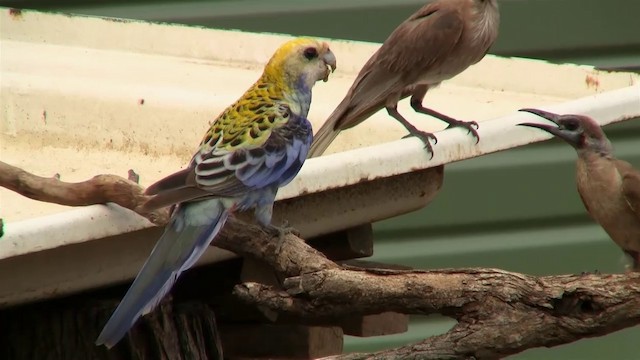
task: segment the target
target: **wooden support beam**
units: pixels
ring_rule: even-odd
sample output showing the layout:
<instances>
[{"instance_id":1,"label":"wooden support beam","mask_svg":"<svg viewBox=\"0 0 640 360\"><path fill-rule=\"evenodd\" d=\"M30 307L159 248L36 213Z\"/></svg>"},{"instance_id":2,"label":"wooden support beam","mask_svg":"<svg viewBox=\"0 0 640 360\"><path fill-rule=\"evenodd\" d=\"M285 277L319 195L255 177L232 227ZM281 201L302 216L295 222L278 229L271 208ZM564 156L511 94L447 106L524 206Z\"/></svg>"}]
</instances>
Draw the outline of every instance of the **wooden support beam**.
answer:
<instances>
[{"instance_id":1,"label":"wooden support beam","mask_svg":"<svg viewBox=\"0 0 640 360\"><path fill-rule=\"evenodd\" d=\"M402 333L408 331L409 317L408 315L392 312L385 312L380 314L370 315L348 318L341 324L344 334L361 337L366 337L386 335Z\"/></svg>"},{"instance_id":2,"label":"wooden support beam","mask_svg":"<svg viewBox=\"0 0 640 360\"><path fill-rule=\"evenodd\" d=\"M341 231L325 235L308 240L307 243L322 253L328 258L334 261L344 260L367 257L373 255L373 236L372 225L368 223Z\"/></svg>"},{"instance_id":3,"label":"wooden support beam","mask_svg":"<svg viewBox=\"0 0 640 360\"><path fill-rule=\"evenodd\" d=\"M243 261L240 277L240 282L258 282L266 285L279 286L280 282L274 270L265 262L257 259L249 258L244 258Z\"/></svg>"},{"instance_id":4,"label":"wooden support beam","mask_svg":"<svg viewBox=\"0 0 640 360\"><path fill-rule=\"evenodd\" d=\"M340 261L339 264L344 267L348 268L369 269L397 270L413 270L413 268L409 266L404 265L383 263L365 260L354 259L352 260Z\"/></svg>"},{"instance_id":5,"label":"wooden support beam","mask_svg":"<svg viewBox=\"0 0 640 360\"><path fill-rule=\"evenodd\" d=\"M343 330L338 327L327 327L279 324L262 324L248 325L221 325L220 333L225 356L228 359L253 359L260 358L313 359L333 355L341 354L343 349Z\"/></svg>"}]
</instances>

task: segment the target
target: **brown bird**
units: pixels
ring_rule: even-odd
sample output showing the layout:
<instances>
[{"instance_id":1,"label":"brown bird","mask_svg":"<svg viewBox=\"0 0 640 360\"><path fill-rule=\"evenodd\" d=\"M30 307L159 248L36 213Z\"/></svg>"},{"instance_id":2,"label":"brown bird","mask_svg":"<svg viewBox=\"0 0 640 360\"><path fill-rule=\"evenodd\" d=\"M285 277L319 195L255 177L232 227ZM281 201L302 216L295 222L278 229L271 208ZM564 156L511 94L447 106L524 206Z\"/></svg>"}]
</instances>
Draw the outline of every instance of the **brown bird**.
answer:
<instances>
[{"instance_id":1,"label":"brown bird","mask_svg":"<svg viewBox=\"0 0 640 360\"><path fill-rule=\"evenodd\" d=\"M483 58L498 35L499 15L497 0L436 0L425 5L398 26L362 68L347 94L316 134L308 157L320 156L341 131L355 126L383 108L409 131L409 136L419 137L433 157L433 151L430 139L437 143L437 139L433 134L418 130L397 111L397 102L411 95L410 104L415 111L435 117L448 123L450 127L464 127L479 141L476 122L460 121L423 106L422 102L428 90L457 75Z\"/></svg>"},{"instance_id":2,"label":"brown bird","mask_svg":"<svg viewBox=\"0 0 640 360\"><path fill-rule=\"evenodd\" d=\"M576 149L578 155L577 164L577 188L586 209L593 219L600 224L615 243L623 249L633 260L633 270L640 271L640 171L636 170L629 163L615 158L612 151L612 145L599 125L592 119L586 116L576 115L559 115L536 109L520 109L552 121L556 125L549 125L533 123L523 123L518 125L538 128L550 133L568 143Z\"/></svg>"}]
</instances>

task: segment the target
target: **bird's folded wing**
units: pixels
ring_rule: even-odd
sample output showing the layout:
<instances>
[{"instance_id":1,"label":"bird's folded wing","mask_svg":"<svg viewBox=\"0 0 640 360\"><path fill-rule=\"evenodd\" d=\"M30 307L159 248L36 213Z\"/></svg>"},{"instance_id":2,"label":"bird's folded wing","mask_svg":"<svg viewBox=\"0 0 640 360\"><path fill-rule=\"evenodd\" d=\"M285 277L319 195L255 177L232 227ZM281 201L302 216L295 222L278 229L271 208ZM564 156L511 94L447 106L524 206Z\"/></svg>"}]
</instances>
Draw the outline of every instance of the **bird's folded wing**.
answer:
<instances>
[{"instance_id":1,"label":"bird's folded wing","mask_svg":"<svg viewBox=\"0 0 640 360\"><path fill-rule=\"evenodd\" d=\"M448 60L448 56L452 50L459 42L464 28L464 24L461 14L454 8L443 6L442 1L425 6L400 25L394 31L380 48L377 61L380 66L393 72L409 74L417 70L422 74L436 64Z\"/></svg>"},{"instance_id":2,"label":"bird's folded wing","mask_svg":"<svg viewBox=\"0 0 640 360\"><path fill-rule=\"evenodd\" d=\"M370 109L383 107L387 97L394 93L400 96L406 96L403 92L406 86L412 84L442 62L450 60L449 55L459 41L464 27L463 20L458 12L439 3L431 3L421 9L400 25L395 30L364 66L351 88L349 93L351 107L350 116L340 119L334 128L345 129L355 126L364 119L362 115L369 115Z\"/></svg>"},{"instance_id":3,"label":"bird's folded wing","mask_svg":"<svg viewBox=\"0 0 640 360\"><path fill-rule=\"evenodd\" d=\"M622 160L615 160L615 165L622 179L622 192L625 199L631 209L640 221L640 172L634 168L630 163Z\"/></svg>"},{"instance_id":4,"label":"bird's folded wing","mask_svg":"<svg viewBox=\"0 0 640 360\"><path fill-rule=\"evenodd\" d=\"M623 193L629 205L634 212L639 221L640 219L640 173L636 171L632 171L634 172L629 172L623 175Z\"/></svg>"},{"instance_id":5,"label":"bird's folded wing","mask_svg":"<svg viewBox=\"0 0 640 360\"><path fill-rule=\"evenodd\" d=\"M189 167L166 177L149 187L146 192L147 195L155 195L145 205L145 209L151 210L177 203L213 196L218 197L231 197L240 196L251 190L263 188L286 180L295 164L298 170L306 155L305 139L299 138L295 131L284 131L285 126L268 130L270 133L263 144L259 145L247 143L228 151L222 142L210 150L196 153L193 158Z\"/></svg>"}]
</instances>

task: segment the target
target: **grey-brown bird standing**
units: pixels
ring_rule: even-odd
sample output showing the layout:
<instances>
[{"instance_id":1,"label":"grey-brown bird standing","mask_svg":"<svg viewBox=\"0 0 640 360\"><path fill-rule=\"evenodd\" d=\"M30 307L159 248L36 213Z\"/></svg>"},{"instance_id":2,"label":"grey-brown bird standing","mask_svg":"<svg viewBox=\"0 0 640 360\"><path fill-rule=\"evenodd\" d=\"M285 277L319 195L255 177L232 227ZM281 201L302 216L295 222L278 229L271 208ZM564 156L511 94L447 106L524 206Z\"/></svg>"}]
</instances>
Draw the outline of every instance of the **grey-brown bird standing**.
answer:
<instances>
[{"instance_id":1,"label":"grey-brown bird standing","mask_svg":"<svg viewBox=\"0 0 640 360\"><path fill-rule=\"evenodd\" d=\"M548 132L565 141L575 148L578 154L576 179L578 191L586 209L594 220L601 225L614 242L624 250L633 260L633 270L640 271L640 171L636 170L627 162L615 158L612 151L612 145L599 125L592 119L586 116L576 115L559 115L536 109L522 109L521 111L532 113L552 121L555 125L531 123L523 123L518 125L538 128Z\"/></svg>"},{"instance_id":2,"label":"grey-brown bird standing","mask_svg":"<svg viewBox=\"0 0 640 360\"><path fill-rule=\"evenodd\" d=\"M430 140L438 141L433 134L418 130L397 111L397 102L411 95L410 104L416 112L430 115L448 123L450 127L464 127L479 141L476 121L466 122L457 120L423 106L422 102L428 90L455 76L483 58L498 36L499 16L497 0L436 0L425 5L397 27L363 67L345 97L315 135L309 157L320 156L341 131L355 126L383 108L409 131L410 135L420 138L429 152L433 154Z\"/></svg>"}]
</instances>

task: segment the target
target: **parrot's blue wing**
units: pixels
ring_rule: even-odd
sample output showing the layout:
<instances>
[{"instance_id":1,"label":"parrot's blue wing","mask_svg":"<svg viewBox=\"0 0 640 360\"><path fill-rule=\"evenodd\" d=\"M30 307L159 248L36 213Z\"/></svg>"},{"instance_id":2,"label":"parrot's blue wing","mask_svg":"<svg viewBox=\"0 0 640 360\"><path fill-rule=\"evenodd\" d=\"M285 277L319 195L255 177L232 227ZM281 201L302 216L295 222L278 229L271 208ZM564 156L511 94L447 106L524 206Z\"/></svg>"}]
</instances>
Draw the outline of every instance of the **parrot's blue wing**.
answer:
<instances>
[{"instance_id":1,"label":"parrot's blue wing","mask_svg":"<svg viewBox=\"0 0 640 360\"><path fill-rule=\"evenodd\" d=\"M242 196L247 192L273 186L283 186L292 180L300 169L306 158L312 139L311 125L307 119L292 114L289 121L283 126L272 130L265 143L260 146L238 148L230 151L216 147L195 153L189 167L167 177L147 188L146 195L156 195L145 204L145 209L150 210L176 203L209 197L233 197Z\"/></svg>"},{"instance_id":2,"label":"parrot's blue wing","mask_svg":"<svg viewBox=\"0 0 640 360\"><path fill-rule=\"evenodd\" d=\"M290 181L300 169L306 158L312 139L312 132L310 123L304 118L292 114L290 120L282 127L273 129L269 137L262 146L245 149L238 149L232 152L214 151L199 154L194 157L195 168L194 166L195 180L199 187L214 195L221 196L236 196L245 192L273 186L282 186Z\"/></svg>"}]
</instances>

